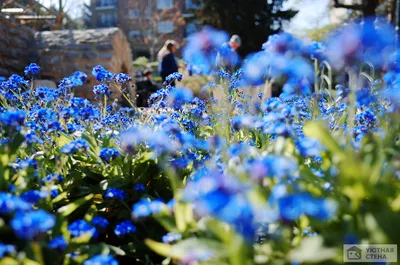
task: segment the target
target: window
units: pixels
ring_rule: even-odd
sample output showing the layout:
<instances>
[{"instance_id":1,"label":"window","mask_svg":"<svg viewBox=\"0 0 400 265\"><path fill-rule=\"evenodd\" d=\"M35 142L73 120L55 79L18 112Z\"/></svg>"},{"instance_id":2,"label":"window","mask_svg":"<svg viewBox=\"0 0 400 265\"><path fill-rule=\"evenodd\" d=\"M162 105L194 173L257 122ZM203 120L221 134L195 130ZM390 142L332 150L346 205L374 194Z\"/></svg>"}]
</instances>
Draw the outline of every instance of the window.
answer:
<instances>
[{"instance_id":1,"label":"window","mask_svg":"<svg viewBox=\"0 0 400 265\"><path fill-rule=\"evenodd\" d=\"M174 30L174 23L171 21L160 21L158 24L158 32L161 33L172 33Z\"/></svg>"},{"instance_id":2,"label":"window","mask_svg":"<svg viewBox=\"0 0 400 265\"><path fill-rule=\"evenodd\" d=\"M100 0L97 2L98 6L114 6L116 4L115 0Z\"/></svg>"},{"instance_id":3,"label":"window","mask_svg":"<svg viewBox=\"0 0 400 265\"><path fill-rule=\"evenodd\" d=\"M115 26L116 24L117 17L115 13L109 13L107 14L102 14L100 17L100 27L108 27Z\"/></svg>"},{"instance_id":4,"label":"window","mask_svg":"<svg viewBox=\"0 0 400 265\"><path fill-rule=\"evenodd\" d=\"M141 14L140 15L140 10L138 9L130 9L128 13L130 18L140 18Z\"/></svg>"},{"instance_id":5,"label":"window","mask_svg":"<svg viewBox=\"0 0 400 265\"><path fill-rule=\"evenodd\" d=\"M130 31L129 32L129 37L131 40L136 39L141 39L142 36L140 31L138 30L132 30Z\"/></svg>"},{"instance_id":6,"label":"window","mask_svg":"<svg viewBox=\"0 0 400 265\"><path fill-rule=\"evenodd\" d=\"M157 9L162 10L162 9L166 9L173 8L173 0L157 0Z\"/></svg>"}]
</instances>

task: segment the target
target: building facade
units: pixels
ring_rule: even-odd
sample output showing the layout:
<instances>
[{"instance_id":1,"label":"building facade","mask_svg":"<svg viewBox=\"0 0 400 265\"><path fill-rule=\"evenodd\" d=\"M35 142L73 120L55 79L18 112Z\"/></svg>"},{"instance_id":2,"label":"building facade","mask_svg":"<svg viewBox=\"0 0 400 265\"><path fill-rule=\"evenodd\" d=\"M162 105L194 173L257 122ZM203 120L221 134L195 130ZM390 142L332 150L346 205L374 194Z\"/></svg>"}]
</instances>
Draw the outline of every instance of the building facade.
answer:
<instances>
[{"instance_id":1,"label":"building facade","mask_svg":"<svg viewBox=\"0 0 400 265\"><path fill-rule=\"evenodd\" d=\"M132 49L134 58L144 56L154 60L158 51L169 38L177 41L183 45L186 37L191 33L196 30L195 22L189 22L191 16L190 11L198 7L193 0L91 0L92 22L92 26L96 28L111 27L119 27L125 32L130 42Z\"/></svg>"}]
</instances>

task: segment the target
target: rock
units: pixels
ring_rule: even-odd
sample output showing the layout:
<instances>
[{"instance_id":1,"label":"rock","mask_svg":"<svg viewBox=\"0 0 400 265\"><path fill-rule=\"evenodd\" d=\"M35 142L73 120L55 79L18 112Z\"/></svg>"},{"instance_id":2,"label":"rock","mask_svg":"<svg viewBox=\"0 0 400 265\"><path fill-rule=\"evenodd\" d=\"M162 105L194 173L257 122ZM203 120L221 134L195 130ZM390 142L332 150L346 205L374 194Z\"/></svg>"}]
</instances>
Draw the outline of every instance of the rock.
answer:
<instances>
[{"instance_id":1,"label":"rock","mask_svg":"<svg viewBox=\"0 0 400 265\"><path fill-rule=\"evenodd\" d=\"M58 81L65 77L71 76L76 71L83 71L90 77L93 67L97 65L101 65L111 72L117 73L124 72L133 76L132 61L132 55L129 43L123 32L117 28L107 28L105 29L73 30L51 31L37 32L35 35L36 44L34 49L39 56L37 63L41 66L42 70L46 77L52 80ZM98 84L94 78L89 78L84 86L75 90L76 96L94 98L92 91L94 85ZM116 98L122 97L119 91L113 91Z\"/></svg>"}]
</instances>

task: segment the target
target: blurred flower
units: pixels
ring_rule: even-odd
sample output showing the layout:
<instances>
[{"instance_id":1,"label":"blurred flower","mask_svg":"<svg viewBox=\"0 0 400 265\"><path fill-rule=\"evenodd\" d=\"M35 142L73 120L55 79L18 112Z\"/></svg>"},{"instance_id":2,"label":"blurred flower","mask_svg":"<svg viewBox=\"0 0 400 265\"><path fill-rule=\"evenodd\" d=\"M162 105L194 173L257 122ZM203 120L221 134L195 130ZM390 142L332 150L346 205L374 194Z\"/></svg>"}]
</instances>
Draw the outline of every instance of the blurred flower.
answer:
<instances>
[{"instance_id":1,"label":"blurred flower","mask_svg":"<svg viewBox=\"0 0 400 265\"><path fill-rule=\"evenodd\" d=\"M180 109L181 108L183 104L192 102L193 97L193 93L191 90L184 88L175 88L170 92L168 96L169 104L172 107L176 109Z\"/></svg>"},{"instance_id":2,"label":"blurred flower","mask_svg":"<svg viewBox=\"0 0 400 265\"><path fill-rule=\"evenodd\" d=\"M96 216L92 218L91 223L91 224L97 228L101 228L105 229L109 224L109 221L108 220L104 218L99 216Z\"/></svg>"},{"instance_id":3,"label":"blurred flower","mask_svg":"<svg viewBox=\"0 0 400 265\"><path fill-rule=\"evenodd\" d=\"M171 232L169 233L168 233L162 237L162 242L167 243L165 244L170 244L174 242L178 241L183 238L182 237L182 235L178 234L177 234Z\"/></svg>"},{"instance_id":4,"label":"blurred flower","mask_svg":"<svg viewBox=\"0 0 400 265\"><path fill-rule=\"evenodd\" d=\"M83 262L83 265L118 265L118 263L112 256L108 255L109 256L101 255L97 255L93 257L92 258L87 260Z\"/></svg>"},{"instance_id":5,"label":"blurred flower","mask_svg":"<svg viewBox=\"0 0 400 265\"><path fill-rule=\"evenodd\" d=\"M160 200L157 199L152 201L147 199L141 199L141 200L133 205L132 210L132 214L134 218L138 218L145 217L149 216L153 214L156 214L166 209L166 205Z\"/></svg>"},{"instance_id":6,"label":"blurred flower","mask_svg":"<svg viewBox=\"0 0 400 265\"><path fill-rule=\"evenodd\" d=\"M371 62L375 67L379 67L385 64L389 59L395 48L395 38L396 34L393 26L386 22L378 25L374 24L374 19L370 18L365 20L362 24L351 23L340 29L331 36L327 43L326 53L329 60L334 67L338 69L342 68L345 66L351 66L361 62Z\"/></svg>"},{"instance_id":7,"label":"blurred flower","mask_svg":"<svg viewBox=\"0 0 400 265\"><path fill-rule=\"evenodd\" d=\"M51 229L52 229L55 224L55 216L52 215L42 210L35 210L37 211L32 211L24 213L25 212L17 212L14 217L11 221L10 224L17 236L20 238L29 240L34 238L37 235L42 232L46 232Z\"/></svg>"},{"instance_id":8,"label":"blurred flower","mask_svg":"<svg viewBox=\"0 0 400 265\"><path fill-rule=\"evenodd\" d=\"M0 259L2 259L3 258L5 254L9 254L17 252L16 251L16 250L15 246L11 245L7 245L2 243L0 243Z\"/></svg>"},{"instance_id":9,"label":"blurred flower","mask_svg":"<svg viewBox=\"0 0 400 265\"><path fill-rule=\"evenodd\" d=\"M89 147L88 143L84 140L83 139L79 139L74 141L73 141L66 145L65 145L61 148L61 152L67 154L74 154L79 151L82 150L89 148Z\"/></svg>"},{"instance_id":10,"label":"blurred flower","mask_svg":"<svg viewBox=\"0 0 400 265\"><path fill-rule=\"evenodd\" d=\"M47 198L49 195L49 193L45 191L34 190L30 190L30 191L25 192L21 194L21 198L24 200L33 204L37 204L39 201L39 200Z\"/></svg>"},{"instance_id":11,"label":"blurred flower","mask_svg":"<svg viewBox=\"0 0 400 265\"><path fill-rule=\"evenodd\" d=\"M135 184L134 190L140 192L141 191L145 191L146 189L145 185L141 184Z\"/></svg>"},{"instance_id":12,"label":"blurred flower","mask_svg":"<svg viewBox=\"0 0 400 265\"><path fill-rule=\"evenodd\" d=\"M336 203L330 200L326 199L319 199L313 198L310 194L302 193L294 194L287 195L278 199L278 204L280 211L281 217L287 220L294 220L300 218L300 216L304 214L309 216L314 217L320 220L329 220L335 217L337 209Z\"/></svg>"},{"instance_id":13,"label":"blurred flower","mask_svg":"<svg viewBox=\"0 0 400 265\"><path fill-rule=\"evenodd\" d=\"M54 249L63 250L67 248L68 244L63 236L60 236L56 237L52 240L49 243L49 248Z\"/></svg>"},{"instance_id":14,"label":"blurred flower","mask_svg":"<svg viewBox=\"0 0 400 265\"><path fill-rule=\"evenodd\" d=\"M104 198L116 198L122 200L124 200L127 196L125 192L125 191L115 188L110 188L108 189L107 189L104 195Z\"/></svg>"},{"instance_id":15,"label":"blurred flower","mask_svg":"<svg viewBox=\"0 0 400 265\"><path fill-rule=\"evenodd\" d=\"M13 129L19 131L20 129L24 124L26 116L24 112L22 111L7 111L7 112L0 114L0 123L5 126L6 126L8 130Z\"/></svg>"},{"instance_id":16,"label":"blurred flower","mask_svg":"<svg viewBox=\"0 0 400 265\"><path fill-rule=\"evenodd\" d=\"M95 227L94 227L84 220L77 220L68 226L68 230L70 234L74 237L79 237L87 234L91 236L95 236L97 235L97 231Z\"/></svg>"},{"instance_id":17,"label":"blurred flower","mask_svg":"<svg viewBox=\"0 0 400 265\"><path fill-rule=\"evenodd\" d=\"M296 145L298 148L302 156L319 156L321 152L325 150L324 146L317 140L316 139L312 139L306 137L299 139L296 143Z\"/></svg>"},{"instance_id":18,"label":"blurred flower","mask_svg":"<svg viewBox=\"0 0 400 265\"><path fill-rule=\"evenodd\" d=\"M136 228L131 221L127 220L128 221L124 221L117 225L114 231L115 235L120 236L121 236L132 233L136 232Z\"/></svg>"},{"instance_id":19,"label":"blurred flower","mask_svg":"<svg viewBox=\"0 0 400 265\"><path fill-rule=\"evenodd\" d=\"M183 51L183 60L192 66L192 70L195 71L194 74L209 74L214 66L218 50L219 50L223 43L227 42L229 38L228 34L222 31L218 31L210 27L204 27L202 30L189 36L185 47Z\"/></svg>"},{"instance_id":20,"label":"blurred flower","mask_svg":"<svg viewBox=\"0 0 400 265\"><path fill-rule=\"evenodd\" d=\"M63 182L65 178L64 177L63 175L54 173L52 174L47 175L43 180L42 178L42 183L57 182Z\"/></svg>"},{"instance_id":21,"label":"blurred flower","mask_svg":"<svg viewBox=\"0 0 400 265\"><path fill-rule=\"evenodd\" d=\"M1 192L0 193L0 214L7 214L12 213L15 211L21 211L21 212L30 210L32 207L32 205L20 198L16 196L7 193Z\"/></svg>"}]
</instances>

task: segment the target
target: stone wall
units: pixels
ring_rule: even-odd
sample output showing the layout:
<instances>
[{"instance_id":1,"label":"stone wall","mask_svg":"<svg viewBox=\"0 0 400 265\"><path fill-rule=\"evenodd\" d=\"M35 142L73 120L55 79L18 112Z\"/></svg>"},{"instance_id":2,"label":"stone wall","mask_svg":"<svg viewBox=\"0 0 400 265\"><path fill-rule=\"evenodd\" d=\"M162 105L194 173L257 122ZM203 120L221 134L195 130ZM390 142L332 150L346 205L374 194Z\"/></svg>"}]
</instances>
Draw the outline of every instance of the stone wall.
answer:
<instances>
[{"instance_id":1,"label":"stone wall","mask_svg":"<svg viewBox=\"0 0 400 265\"><path fill-rule=\"evenodd\" d=\"M8 77L12 74L17 74L22 75L25 67L27 65L30 63L30 49L34 44L34 32L31 28L9 20L1 16L0 17L0 76Z\"/></svg>"},{"instance_id":2,"label":"stone wall","mask_svg":"<svg viewBox=\"0 0 400 265\"><path fill-rule=\"evenodd\" d=\"M65 77L70 76L76 71L80 71L85 72L88 76L88 82L81 88L77 88L75 92L76 96L88 98L93 98L92 90L94 85L99 84L91 74L93 67L100 64L106 69L115 73L126 73L133 77L132 53L125 34L117 28L108 28L104 29L80 30L45 31L35 33L35 48L34 57L36 62L41 66L41 78L58 81ZM114 91L117 98L120 96L118 91Z\"/></svg>"}]
</instances>

